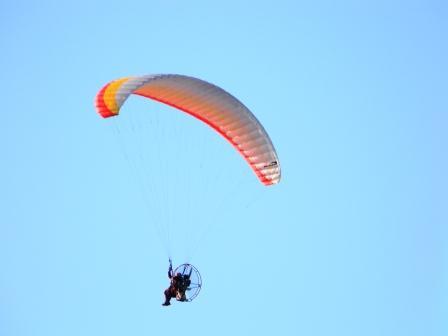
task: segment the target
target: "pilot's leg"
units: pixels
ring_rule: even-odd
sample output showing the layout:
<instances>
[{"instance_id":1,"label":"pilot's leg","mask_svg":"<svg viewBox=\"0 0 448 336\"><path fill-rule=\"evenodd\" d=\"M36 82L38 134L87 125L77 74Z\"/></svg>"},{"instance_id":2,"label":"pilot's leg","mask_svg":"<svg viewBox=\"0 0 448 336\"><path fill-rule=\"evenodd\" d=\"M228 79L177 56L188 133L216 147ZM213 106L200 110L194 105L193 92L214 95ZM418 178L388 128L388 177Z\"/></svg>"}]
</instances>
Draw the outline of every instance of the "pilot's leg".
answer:
<instances>
[{"instance_id":1,"label":"pilot's leg","mask_svg":"<svg viewBox=\"0 0 448 336\"><path fill-rule=\"evenodd\" d=\"M166 306L170 305L170 300L172 296L171 293L171 288L169 288L164 291L165 299L165 303L164 301L163 305Z\"/></svg>"}]
</instances>

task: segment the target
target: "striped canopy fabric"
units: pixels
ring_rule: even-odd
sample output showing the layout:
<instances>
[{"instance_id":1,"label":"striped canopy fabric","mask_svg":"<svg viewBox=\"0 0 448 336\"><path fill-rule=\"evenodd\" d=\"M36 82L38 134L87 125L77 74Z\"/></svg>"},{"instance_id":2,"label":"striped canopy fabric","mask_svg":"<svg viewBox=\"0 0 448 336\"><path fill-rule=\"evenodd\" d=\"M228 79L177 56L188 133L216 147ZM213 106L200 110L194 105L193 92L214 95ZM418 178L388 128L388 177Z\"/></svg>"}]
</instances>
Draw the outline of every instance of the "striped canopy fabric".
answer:
<instances>
[{"instance_id":1,"label":"striped canopy fabric","mask_svg":"<svg viewBox=\"0 0 448 336\"><path fill-rule=\"evenodd\" d=\"M279 161L273 145L265 129L249 109L233 96L222 89L212 84L196 78L180 75L166 74L127 77L115 80L105 85L97 94L95 103L98 112L104 119L118 115L121 107L128 97L132 94L140 95L171 106L187 113L202 121L214 129L232 144L246 160L261 182L265 185L271 185L279 182L281 175Z\"/></svg>"}]
</instances>

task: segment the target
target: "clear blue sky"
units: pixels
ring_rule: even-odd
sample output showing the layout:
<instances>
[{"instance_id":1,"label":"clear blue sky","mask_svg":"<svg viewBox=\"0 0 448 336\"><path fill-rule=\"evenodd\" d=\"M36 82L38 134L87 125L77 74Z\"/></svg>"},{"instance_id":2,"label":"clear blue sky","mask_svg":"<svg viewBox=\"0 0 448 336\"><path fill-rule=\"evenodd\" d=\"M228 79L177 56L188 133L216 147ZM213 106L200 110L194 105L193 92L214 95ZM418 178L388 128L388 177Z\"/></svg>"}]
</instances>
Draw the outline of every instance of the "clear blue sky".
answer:
<instances>
[{"instance_id":1,"label":"clear blue sky","mask_svg":"<svg viewBox=\"0 0 448 336\"><path fill-rule=\"evenodd\" d=\"M440 336L448 334L448 153L448 7L445 1L86 1L16 1L0 2L0 50L2 117L0 127L0 336L143 335L247 335ZM270 189L259 186L241 158L227 144L194 120L185 116L186 134L202 134L190 138L215 153L213 162L230 174L241 171L243 202L232 202L225 211L202 210L214 223L192 261L204 276L204 288L196 302L160 307L166 284L167 257L149 217L111 129L96 113L92 102L98 89L108 81L123 76L155 73L176 73L199 77L223 87L244 102L265 125L278 151L283 170L283 181ZM125 112L143 110L161 116L160 123L175 122L170 109L132 97ZM183 229L182 213L172 212L173 232ZM170 186L172 169L159 169L156 175ZM225 179L211 179L217 194L228 187ZM174 131L168 148L181 142ZM173 251L185 242L178 238ZM180 252L174 262L184 261Z\"/></svg>"}]
</instances>

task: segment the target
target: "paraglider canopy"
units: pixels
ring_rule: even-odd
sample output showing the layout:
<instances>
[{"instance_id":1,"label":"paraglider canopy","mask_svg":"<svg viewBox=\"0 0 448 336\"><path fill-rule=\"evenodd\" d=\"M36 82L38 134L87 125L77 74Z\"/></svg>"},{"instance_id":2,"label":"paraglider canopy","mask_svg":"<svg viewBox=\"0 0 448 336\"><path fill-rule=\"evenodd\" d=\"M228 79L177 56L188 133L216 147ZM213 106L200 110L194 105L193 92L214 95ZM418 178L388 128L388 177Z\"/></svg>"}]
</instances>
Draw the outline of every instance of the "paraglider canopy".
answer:
<instances>
[{"instance_id":1,"label":"paraglider canopy","mask_svg":"<svg viewBox=\"0 0 448 336\"><path fill-rule=\"evenodd\" d=\"M198 270L191 264L186 263L179 266L174 270L174 275L180 273L181 276L184 277L190 281L189 285L186 289L185 294L186 302L190 302L196 298L200 291L202 286L202 279L200 274Z\"/></svg>"},{"instance_id":2,"label":"paraglider canopy","mask_svg":"<svg viewBox=\"0 0 448 336\"><path fill-rule=\"evenodd\" d=\"M276 184L280 181L281 176L280 165L276 152L269 136L262 125L248 108L231 94L212 84L199 79L182 75L166 74L127 77L115 80L105 85L98 93L95 100L95 104L98 112L103 118L110 118L118 115L121 107L130 95L135 94L172 106L200 120L211 127L232 144L237 151L242 155L259 179L266 186Z\"/></svg>"}]
</instances>

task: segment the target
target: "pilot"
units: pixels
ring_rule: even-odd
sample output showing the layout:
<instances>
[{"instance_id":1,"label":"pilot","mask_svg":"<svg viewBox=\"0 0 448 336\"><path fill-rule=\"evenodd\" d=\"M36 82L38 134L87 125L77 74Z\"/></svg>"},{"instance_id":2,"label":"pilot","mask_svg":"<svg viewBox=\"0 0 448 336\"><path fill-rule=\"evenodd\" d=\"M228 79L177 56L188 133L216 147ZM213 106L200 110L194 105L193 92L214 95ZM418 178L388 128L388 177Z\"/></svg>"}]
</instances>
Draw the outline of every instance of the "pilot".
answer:
<instances>
[{"instance_id":1,"label":"pilot","mask_svg":"<svg viewBox=\"0 0 448 336\"><path fill-rule=\"evenodd\" d=\"M189 285L185 286L184 281L184 277L181 273L177 273L177 274L173 276L173 272L171 258L170 263L168 271L168 276L170 280L170 285L164 292L165 298L165 302L161 305L165 306L169 306L171 298L175 298L180 301L186 301L185 295L185 291Z\"/></svg>"}]
</instances>

